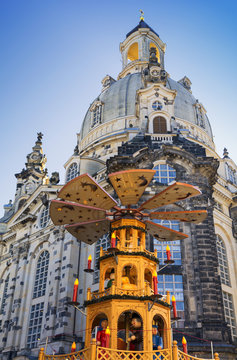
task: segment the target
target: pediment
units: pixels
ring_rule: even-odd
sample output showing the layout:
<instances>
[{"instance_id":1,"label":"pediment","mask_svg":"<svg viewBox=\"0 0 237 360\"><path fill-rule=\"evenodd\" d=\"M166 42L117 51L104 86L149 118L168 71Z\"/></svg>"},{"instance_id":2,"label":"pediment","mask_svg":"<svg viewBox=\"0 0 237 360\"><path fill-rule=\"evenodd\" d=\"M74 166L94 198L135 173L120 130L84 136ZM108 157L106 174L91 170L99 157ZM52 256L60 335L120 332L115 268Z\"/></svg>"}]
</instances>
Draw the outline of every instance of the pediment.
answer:
<instances>
[{"instance_id":1,"label":"pediment","mask_svg":"<svg viewBox=\"0 0 237 360\"><path fill-rule=\"evenodd\" d=\"M42 198L46 194L48 198L55 198L52 195L57 193L58 189L60 189L60 186L55 185L55 186L50 188L45 186L41 186L27 199L23 205L14 215L10 220L8 224L9 229L13 227L18 226L20 227L24 225L29 222L34 222L37 218L39 209L43 206Z\"/></svg>"}]
</instances>

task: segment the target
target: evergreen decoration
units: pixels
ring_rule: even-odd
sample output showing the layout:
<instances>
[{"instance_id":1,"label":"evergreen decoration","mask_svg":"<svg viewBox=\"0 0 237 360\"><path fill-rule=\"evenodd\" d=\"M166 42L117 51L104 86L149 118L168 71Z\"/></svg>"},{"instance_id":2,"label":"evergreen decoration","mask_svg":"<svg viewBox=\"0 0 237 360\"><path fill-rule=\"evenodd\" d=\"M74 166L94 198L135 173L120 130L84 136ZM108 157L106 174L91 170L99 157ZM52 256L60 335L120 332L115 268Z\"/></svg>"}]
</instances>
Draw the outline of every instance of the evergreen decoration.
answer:
<instances>
[{"instance_id":1,"label":"evergreen decoration","mask_svg":"<svg viewBox=\"0 0 237 360\"><path fill-rule=\"evenodd\" d=\"M139 252L132 252L116 251L116 255L134 256L141 256L145 257L150 260L156 262L158 265L159 263L159 259L152 255L150 255L146 253L141 251ZM103 260L115 256L111 253L110 253L103 256L98 259L98 263Z\"/></svg>"},{"instance_id":2,"label":"evergreen decoration","mask_svg":"<svg viewBox=\"0 0 237 360\"><path fill-rule=\"evenodd\" d=\"M144 228L136 226L131 225L127 225L125 226L114 227L112 228L112 232L113 232L117 230L126 229L134 229L139 230L145 233L147 233L147 232Z\"/></svg>"},{"instance_id":3,"label":"evergreen decoration","mask_svg":"<svg viewBox=\"0 0 237 360\"><path fill-rule=\"evenodd\" d=\"M88 300L84 302L84 307L88 306L89 305L103 302L108 300L117 299L130 299L134 300L145 301L149 300L156 303L160 304L166 307L171 309L172 307L172 306L161 300L157 299L154 302L154 299L150 296L141 296L123 295L106 295L108 296L104 296L98 299Z\"/></svg>"}]
</instances>

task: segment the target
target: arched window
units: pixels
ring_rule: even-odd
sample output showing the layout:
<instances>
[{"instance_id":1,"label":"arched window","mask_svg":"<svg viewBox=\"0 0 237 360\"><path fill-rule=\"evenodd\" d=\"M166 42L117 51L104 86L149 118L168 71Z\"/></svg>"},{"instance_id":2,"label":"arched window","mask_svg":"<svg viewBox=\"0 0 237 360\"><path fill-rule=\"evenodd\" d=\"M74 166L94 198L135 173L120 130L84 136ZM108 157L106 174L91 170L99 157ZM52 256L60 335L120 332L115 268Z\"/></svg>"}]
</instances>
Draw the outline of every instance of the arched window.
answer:
<instances>
[{"instance_id":1,"label":"arched window","mask_svg":"<svg viewBox=\"0 0 237 360\"><path fill-rule=\"evenodd\" d=\"M74 178L78 175L78 168L77 163L72 163L69 168L67 172L66 182L68 182Z\"/></svg>"},{"instance_id":2,"label":"arched window","mask_svg":"<svg viewBox=\"0 0 237 360\"><path fill-rule=\"evenodd\" d=\"M158 60L159 64L160 62L160 53L158 48L155 44L151 42L150 45L150 49L152 47L156 49L156 56Z\"/></svg>"},{"instance_id":3,"label":"arched window","mask_svg":"<svg viewBox=\"0 0 237 360\"><path fill-rule=\"evenodd\" d=\"M102 107L102 105L96 105L95 109L93 111L92 118L92 122L91 126L94 127L96 125L101 123Z\"/></svg>"},{"instance_id":4,"label":"arched window","mask_svg":"<svg viewBox=\"0 0 237 360\"><path fill-rule=\"evenodd\" d=\"M167 184L175 180L176 176L176 171L170 166L166 164L158 164L152 169L156 170L156 172L153 179L157 182L165 184Z\"/></svg>"},{"instance_id":5,"label":"arched window","mask_svg":"<svg viewBox=\"0 0 237 360\"><path fill-rule=\"evenodd\" d=\"M40 219L40 227L42 228L46 227L47 223L48 224L50 216L49 218L49 206L45 206L41 214Z\"/></svg>"},{"instance_id":6,"label":"arched window","mask_svg":"<svg viewBox=\"0 0 237 360\"><path fill-rule=\"evenodd\" d=\"M153 133L158 134L163 134L167 133L167 128L166 119L160 116L158 116L153 119Z\"/></svg>"},{"instance_id":7,"label":"arched window","mask_svg":"<svg viewBox=\"0 0 237 360\"><path fill-rule=\"evenodd\" d=\"M133 61L138 59L138 43L136 42L134 43L130 46L128 51L127 58L129 61Z\"/></svg>"},{"instance_id":8,"label":"arched window","mask_svg":"<svg viewBox=\"0 0 237 360\"><path fill-rule=\"evenodd\" d=\"M49 252L47 251L43 251L40 256L37 263L36 274L33 293L33 298L37 298L45 295L47 283L48 270L49 262Z\"/></svg>"},{"instance_id":9,"label":"arched window","mask_svg":"<svg viewBox=\"0 0 237 360\"><path fill-rule=\"evenodd\" d=\"M230 286L230 279L229 275L228 262L225 245L222 239L218 234L216 237L218 261L220 272L221 282L226 285Z\"/></svg>"},{"instance_id":10,"label":"arched window","mask_svg":"<svg viewBox=\"0 0 237 360\"><path fill-rule=\"evenodd\" d=\"M7 299L7 295L9 284L9 280L10 274L8 274L7 278L5 280L4 288L2 297L2 301L0 314L4 313L5 307L6 307Z\"/></svg>"}]
</instances>

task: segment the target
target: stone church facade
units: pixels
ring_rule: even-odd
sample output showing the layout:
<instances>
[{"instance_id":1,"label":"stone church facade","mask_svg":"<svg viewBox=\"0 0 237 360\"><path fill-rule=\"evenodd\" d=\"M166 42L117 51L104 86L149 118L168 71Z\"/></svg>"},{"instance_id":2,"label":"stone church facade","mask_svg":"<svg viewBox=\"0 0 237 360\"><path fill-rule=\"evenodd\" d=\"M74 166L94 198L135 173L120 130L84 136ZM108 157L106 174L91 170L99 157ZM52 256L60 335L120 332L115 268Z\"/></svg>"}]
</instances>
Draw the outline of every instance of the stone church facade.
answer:
<instances>
[{"instance_id":1,"label":"stone church facade","mask_svg":"<svg viewBox=\"0 0 237 360\"><path fill-rule=\"evenodd\" d=\"M173 326L173 337L178 340L186 333L190 353L210 357L210 346L212 342L221 359L236 359L237 326L236 322L237 316L237 168L225 148L222 158L216 153L210 124L204 106L192 95L190 79L185 76L179 81L172 80L166 71L164 64L166 46L151 27L141 20L120 45L123 67L116 81L109 74L102 79L102 92L92 103L85 116L74 152L65 165L66 174L64 183L83 173L90 173L109 193L113 191L107 177L110 172L134 168L155 169L156 173L145 194L149 196L162 189L172 181L186 182L199 187L203 195L177 204L171 209L184 210L208 210L208 218L202 224L191 224L163 221L162 225L183 231L190 236L184 242L176 241L169 245L175 262L158 273L159 289L161 293L168 290L176 296L178 313L182 319ZM79 277L79 301L82 306L89 286L95 291L98 287L98 276L97 263L101 245L105 250L109 240L105 235L98 244L89 246L74 238L60 226L53 226L49 216L49 201L55 199L60 188L58 174L54 172L49 179L45 167L46 160L42 148L42 134L38 133L36 142L27 158L25 169L15 175L17 180L15 199L4 207L5 213L0 223L0 359L26 358L36 358L40 347L47 347L47 354L69 352L73 339L81 347L84 340L85 324L84 309L79 313L67 303L71 299L75 277ZM147 237L147 247L152 250L157 249L160 264L163 264L166 244ZM83 271L90 253L93 259L94 275L87 274Z\"/></svg>"}]
</instances>

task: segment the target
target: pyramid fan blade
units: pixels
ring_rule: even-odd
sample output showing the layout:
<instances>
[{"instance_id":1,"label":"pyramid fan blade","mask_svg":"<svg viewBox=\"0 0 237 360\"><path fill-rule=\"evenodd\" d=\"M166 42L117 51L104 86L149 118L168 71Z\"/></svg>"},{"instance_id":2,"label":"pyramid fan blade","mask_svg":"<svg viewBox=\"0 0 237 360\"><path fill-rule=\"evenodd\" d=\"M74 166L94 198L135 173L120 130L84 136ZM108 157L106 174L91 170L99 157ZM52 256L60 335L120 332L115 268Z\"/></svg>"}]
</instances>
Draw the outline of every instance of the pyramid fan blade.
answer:
<instances>
[{"instance_id":1,"label":"pyramid fan blade","mask_svg":"<svg viewBox=\"0 0 237 360\"><path fill-rule=\"evenodd\" d=\"M188 237L188 235L160 225L155 223L148 220L145 222L147 226L147 230L149 234L156 238L157 240L162 241L171 241L180 240L184 239Z\"/></svg>"},{"instance_id":2,"label":"pyramid fan blade","mask_svg":"<svg viewBox=\"0 0 237 360\"><path fill-rule=\"evenodd\" d=\"M128 205L137 203L152 179L156 171L155 170L139 169L133 169L131 170L122 171L110 174L109 178L117 194L121 201L122 205Z\"/></svg>"},{"instance_id":3,"label":"pyramid fan blade","mask_svg":"<svg viewBox=\"0 0 237 360\"><path fill-rule=\"evenodd\" d=\"M64 186L60 191L58 195L61 199L63 199L90 206L94 206L99 208L108 210L117 204L115 200L98 184L95 181L91 176L87 174L83 174L73 179Z\"/></svg>"},{"instance_id":4,"label":"pyramid fan blade","mask_svg":"<svg viewBox=\"0 0 237 360\"><path fill-rule=\"evenodd\" d=\"M106 210L97 208L69 202L56 200L52 200L50 207L50 215L54 225L73 224L90 220L99 219L106 219Z\"/></svg>"},{"instance_id":5,"label":"pyramid fan blade","mask_svg":"<svg viewBox=\"0 0 237 360\"><path fill-rule=\"evenodd\" d=\"M207 210L196 210L194 211L174 211L154 212L149 214L149 217L152 219L170 220L174 220L178 221L187 222L199 223L206 219L207 214Z\"/></svg>"},{"instance_id":6,"label":"pyramid fan blade","mask_svg":"<svg viewBox=\"0 0 237 360\"><path fill-rule=\"evenodd\" d=\"M94 220L92 221L91 221L65 226L66 230L70 232L73 236L82 241L86 243L91 245L92 244L98 240L105 234L110 231L110 221L108 220Z\"/></svg>"},{"instance_id":7,"label":"pyramid fan blade","mask_svg":"<svg viewBox=\"0 0 237 360\"><path fill-rule=\"evenodd\" d=\"M169 186L164 190L157 194L153 197L142 204L139 210L144 209L154 209L165 205L172 204L178 201L186 199L191 197L196 196L201 194L201 191L196 187L192 185L177 182Z\"/></svg>"}]
</instances>

